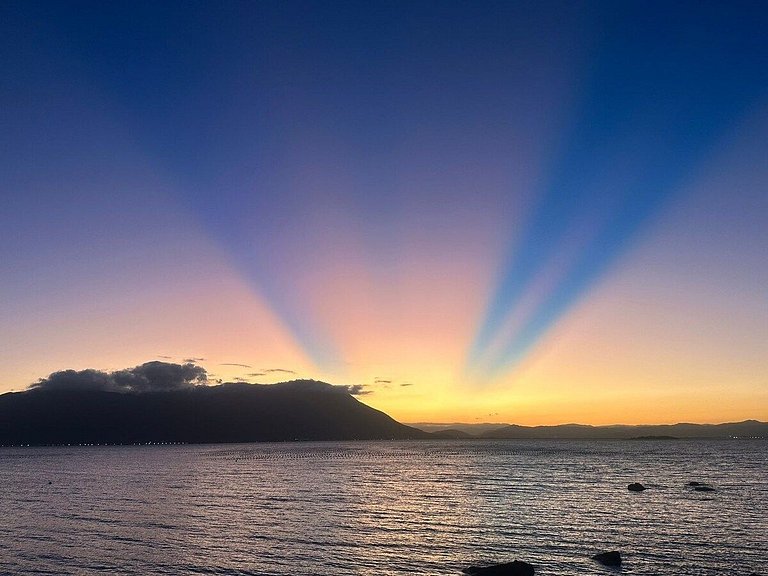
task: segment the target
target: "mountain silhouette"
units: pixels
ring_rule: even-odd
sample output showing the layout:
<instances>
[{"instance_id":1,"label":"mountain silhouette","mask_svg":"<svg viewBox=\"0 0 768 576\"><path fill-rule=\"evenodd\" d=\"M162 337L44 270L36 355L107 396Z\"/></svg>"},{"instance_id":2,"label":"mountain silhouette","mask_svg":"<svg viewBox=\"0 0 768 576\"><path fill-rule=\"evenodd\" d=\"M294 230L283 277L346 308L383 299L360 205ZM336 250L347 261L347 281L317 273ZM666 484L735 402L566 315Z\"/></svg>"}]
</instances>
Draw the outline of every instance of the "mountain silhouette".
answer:
<instances>
[{"instance_id":1,"label":"mountain silhouette","mask_svg":"<svg viewBox=\"0 0 768 576\"><path fill-rule=\"evenodd\" d=\"M424 425L428 431L399 423L384 413L359 402L350 392L350 388L312 380L298 380L268 385L240 383L227 383L214 386L189 384L198 376L192 369L162 363L148 363L127 372L113 373L106 382L102 382L104 374L96 372L60 372L25 391L0 395L0 445L184 443L224 443L308 440L459 439L604 439L768 437L768 424L754 420L723 424L624 425L596 426L573 424L533 427L514 425L499 426L489 430L487 423L474 429L468 425ZM131 386L118 386L128 378Z\"/></svg>"},{"instance_id":2,"label":"mountain silhouette","mask_svg":"<svg viewBox=\"0 0 768 576\"><path fill-rule=\"evenodd\" d=\"M671 438L753 438L757 437L768 438L768 423L750 420L744 422L717 424L700 424L682 423L667 425L621 425L595 426L575 424L530 427L526 426L510 425L481 433L477 437L491 439L630 439Z\"/></svg>"},{"instance_id":3,"label":"mountain silhouette","mask_svg":"<svg viewBox=\"0 0 768 576\"><path fill-rule=\"evenodd\" d=\"M384 413L363 404L350 395L347 388L308 379L269 385L236 383L144 392L117 392L104 390L54 389L36 389L0 395L0 445L177 443L212 443L303 440L360 440L429 438L428 433L399 423Z\"/></svg>"}]
</instances>

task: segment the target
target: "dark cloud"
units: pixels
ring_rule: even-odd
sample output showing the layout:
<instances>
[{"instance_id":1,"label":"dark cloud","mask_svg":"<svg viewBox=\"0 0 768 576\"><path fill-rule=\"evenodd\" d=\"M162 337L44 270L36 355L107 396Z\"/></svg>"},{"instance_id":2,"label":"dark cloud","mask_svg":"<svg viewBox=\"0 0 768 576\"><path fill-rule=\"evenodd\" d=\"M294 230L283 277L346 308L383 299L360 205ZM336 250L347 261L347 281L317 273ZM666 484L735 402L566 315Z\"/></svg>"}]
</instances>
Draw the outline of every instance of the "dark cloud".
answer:
<instances>
[{"instance_id":1,"label":"dark cloud","mask_svg":"<svg viewBox=\"0 0 768 576\"><path fill-rule=\"evenodd\" d=\"M252 368L252 366L246 364L234 363L222 363L218 365L225 366L232 366L246 368Z\"/></svg>"},{"instance_id":2,"label":"dark cloud","mask_svg":"<svg viewBox=\"0 0 768 576\"><path fill-rule=\"evenodd\" d=\"M247 374L247 376L256 377L265 375L265 372L253 372L255 373L251 373Z\"/></svg>"},{"instance_id":3,"label":"dark cloud","mask_svg":"<svg viewBox=\"0 0 768 576\"><path fill-rule=\"evenodd\" d=\"M114 381L109 373L93 369L87 369L79 371L71 370L66 370L55 372L31 385L30 388L49 389L84 390L117 390L118 386Z\"/></svg>"},{"instance_id":4,"label":"dark cloud","mask_svg":"<svg viewBox=\"0 0 768 576\"><path fill-rule=\"evenodd\" d=\"M96 390L122 392L145 392L181 389L207 383L207 374L205 369L192 363L178 364L156 361L152 361L132 368L110 372L92 369L77 370L67 370L55 372L31 385L29 389L54 390Z\"/></svg>"},{"instance_id":5,"label":"dark cloud","mask_svg":"<svg viewBox=\"0 0 768 576\"><path fill-rule=\"evenodd\" d=\"M414 386L413 385L413 383L407 382L408 383L403 383L399 385L402 387Z\"/></svg>"},{"instance_id":6,"label":"dark cloud","mask_svg":"<svg viewBox=\"0 0 768 576\"><path fill-rule=\"evenodd\" d=\"M264 373L279 373L296 374L296 372L292 370L280 368L274 368L272 369L268 369L264 370Z\"/></svg>"},{"instance_id":7,"label":"dark cloud","mask_svg":"<svg viewBox=\"0 0 768 576\"><path fill-rule=\"evenodd\" d=\"M378 378L378 377L374 379L374 383L379 384L391 384L392 382L392 380L380 378Z\"/></svg>"},{"instance_id":8,"label":"dark cloud","mask_svg":"<svg viewBox=\"0 0 768 576\"><path fill-rule=\"evenodd\" d=\"M190 363L194 364L199 362L203 362L207 359L203 358L199 358L191 357L193 358L189 358L182 360L186 363Z\"/></svg>"},{"instance_id":9,"label":"dark cloud","mask_svg":"<svg viewBox=\"0 0 768 576\"><path fill-rule=\"evenodd\" d=\"M173 359L173 357L165 355L159 355L156 357L163 359L169 359L167 360Z\"/></svg>"}]
</instances>

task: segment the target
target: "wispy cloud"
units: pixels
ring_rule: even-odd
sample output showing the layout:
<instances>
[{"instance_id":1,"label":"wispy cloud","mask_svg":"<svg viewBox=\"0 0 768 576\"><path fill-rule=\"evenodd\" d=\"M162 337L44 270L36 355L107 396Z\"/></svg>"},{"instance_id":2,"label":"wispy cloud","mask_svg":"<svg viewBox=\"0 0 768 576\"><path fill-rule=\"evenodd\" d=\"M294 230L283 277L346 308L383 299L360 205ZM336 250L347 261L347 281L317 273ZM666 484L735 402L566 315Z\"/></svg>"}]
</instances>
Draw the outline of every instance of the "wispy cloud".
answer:
<instances>
[{"instance_id":1,"label":"wispy cloud","mask_svg":"<svg viewBox=\"0 0 768 576\"><path fill-rule=\"evenodd\" d=\"M252 366L247 364L235 363L221 363L218 365L223 366L230 366L246 368L252 368Z\"/></svg>"},{"instance_id":2,"label":"wispy cloud","mask_svg":"<svg viewBox=\"0 0 768 576\"><path fill-rule=\"evenodd\" d=\"M271 373L279 373L296 374L296 371L287 369L279 368L271 368L273 369L268 369L264 370L265 375L266 374Z\"/></svg>"}]
</instances>

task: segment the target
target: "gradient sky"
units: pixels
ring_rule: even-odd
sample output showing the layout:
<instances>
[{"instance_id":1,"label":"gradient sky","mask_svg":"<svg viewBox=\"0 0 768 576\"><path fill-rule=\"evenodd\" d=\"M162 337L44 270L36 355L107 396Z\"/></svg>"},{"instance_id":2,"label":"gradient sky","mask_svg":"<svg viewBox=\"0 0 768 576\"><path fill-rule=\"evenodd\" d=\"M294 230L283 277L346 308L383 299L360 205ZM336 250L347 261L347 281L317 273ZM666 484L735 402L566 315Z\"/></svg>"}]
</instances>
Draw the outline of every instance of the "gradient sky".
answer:
<instances>
[{"instance_id":1,"label":"gradient sky","mask_svg":"<svg viewBox=\"0 0 768 576\"><path fill-rule=\"evenodd\" d=\"M404 421L494 421L526 424L768 420L768 16L764 2L22 2L2 2L0 27L0 391L18 390L60 368L120 369L154 359L197 362L216 379L271 383L300 376L366 387L362 400Z\"/></svg>"}]
</instances>

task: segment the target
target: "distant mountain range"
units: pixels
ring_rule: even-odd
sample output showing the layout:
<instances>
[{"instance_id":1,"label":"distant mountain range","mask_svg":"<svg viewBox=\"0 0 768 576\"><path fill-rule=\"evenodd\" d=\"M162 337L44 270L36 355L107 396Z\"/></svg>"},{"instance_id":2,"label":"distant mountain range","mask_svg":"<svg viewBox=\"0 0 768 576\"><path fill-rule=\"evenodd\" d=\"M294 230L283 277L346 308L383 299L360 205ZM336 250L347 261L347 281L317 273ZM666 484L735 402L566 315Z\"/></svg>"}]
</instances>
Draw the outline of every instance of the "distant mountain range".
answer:
<instances>
[{"instance_id":1,"label":"distant mountain range","mask_svg":"<svg viewBox=\"0 0 768 576\"><path fill-rule=\"evenodd\" d=\"M768 423L751 420L737 423L711 424L699 424L681 423L669 425L622 425L594 426L575 424L569 424L550 426L535 426L476 424L413 424L412 426L434 433L457 438L506 439L613 439L684 438L752 438L757 437L768 438Z\"/></svg>"},{"instance_id":2,"label":"distant mountain range","mask_svg":"<svg viewBox=\"0 0 768 576\"><path fill-rule=\"evenodd\" d=\"M484 433L499 429L508 425L505 423L462 423L458 422L450 423L438 423L418 422L416 423L408 423L407 425L429 432L450 432L459 435L466 435L470 437L478 437Z\"/></svg>"},{"instance_id":3,"label":"distant mountain range","mask_svg":"<svg viewBox=\"0 0 768 576\"><path fill-rule=\"evenodd\" d=\"M0 445L96 444L253 442L258 441L413 439L430 438L428 433L399 423L384 413L363 404L350 395L346 388L315 381L301 380L270 385L232 383L213 386L196 386L177 390L142 392L118 392L99 390L70 390L36 389L0 395Z\"/></svg>"},{"instance_id":4,"label":"distant mountain range","mask_svg":"<svg viewBox=\"0 0 768 576\"><path fill-rule=\"evenodd\" d=\"M712 425L684 424L649 426L590 426L574 424L530 427L511 425L424 424L407 426L355 399L346 387L309 380L298 380L272 385L230 383L213 386L192 386L169 390L121 391L99 389L33 388L26 391L0 395L0 445L187 443L208 443L311 440L450 439L616 439L673 437L688 438L768 437L768 424L752 420L736 423Z\"/></svg>"}]
</instances>

